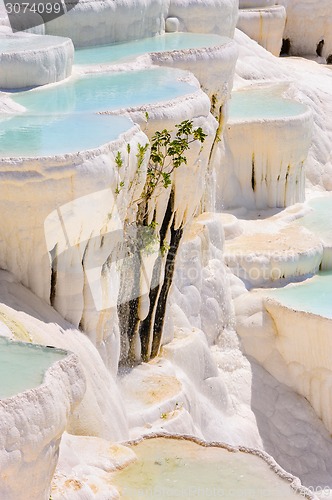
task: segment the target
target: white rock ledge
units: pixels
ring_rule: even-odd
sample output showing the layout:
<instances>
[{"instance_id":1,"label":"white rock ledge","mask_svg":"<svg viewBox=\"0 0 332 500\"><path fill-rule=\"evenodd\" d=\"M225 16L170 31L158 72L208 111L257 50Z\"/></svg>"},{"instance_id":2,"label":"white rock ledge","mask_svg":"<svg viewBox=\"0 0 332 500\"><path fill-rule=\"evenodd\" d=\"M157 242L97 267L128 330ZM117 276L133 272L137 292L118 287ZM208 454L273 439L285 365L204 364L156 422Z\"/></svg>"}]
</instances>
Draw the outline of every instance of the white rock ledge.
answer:
<instances>
[{"instance_id":1,"label":"white rock ledge","mask_svg":"<svg viewBox=\"0 0 332 500\"><path fill-rule=\"evenodd\" d=\"M256 8L240 9L237 25L238 28L266 49L276 56L279 56L281 48L286 19L286 9L282 6L271 6L273 7L261 8Z\"/></svg>"},{"instance_id":2,"label":"white rock ledge","mask_svg":"<svg viewBox=\"0 0 332 500\"><path fill-rule=\"evenodd\" d=\"M332 384L332 338L331 334L332 324L332 319L308 312L301 311L285 305L276 300L269 297L263 301L266 309L273 319L277 331L276 346L287 365L290 375L288 382L297 392L307 398L331 434L332 431L332 408L331 404Z\"/></svg>"},{"instance_id":3,"label":"white rock ledge","mask_svg":"<svg viewBox=\"0 0 332 500\"><path fill-rule=\"evenodd\" d=\"M1 30L0 35L0 64L1 68L0 77L0 88L5 89L12 89L32 87L60 81L68 77L71 73L74 55L74 46L69 38L56 37L40 35L36 35L29 33L11 33Z\"/></svg>"},{"instance_id":4,"label":"white rock ledge","mask_svg":"<svg viewBox=\"0 0 332 500\"><path fill-rule=\"evenodd\" d=\"M218 174L217 205L219 209L239 207L244 207L250 209L260 209L278 207L285 207L304 200L305 194L305 173L304 164L311 144L312 130L312 115L310 110L303 107L302 112L289 116L281 116L277 118L264 116L264 110L261 117L254 118L246 117L245 111L242 117L236 119L231 117L226 124L224 134L226 149L225 163L221 165ZM247 97L250 99L250 90Z\"/></svg>"},{"instance_id":5,"label":"white rock ledge","mask_svg":"<svg viewBox=\"0 0 332 500\"><path fill-rule=\"evenodd\" d=\"M27 497L32 500L48 500L51 480L57 463L60 442L62 434L66 428L68 417L78 403L82 400L85 390L85 378L76 355L69 353L63 360L57 361L46 371L42 385L0 401L0 465L1 469L0 498L8 500L21 500Z\"/></svg>"},{"instance_id":6,"label":"white rock ledge","mask_svg":"<svg viewBox=\"0 0 332 500\"><path fill-rule=\"evenodd\" d=\"M198 48L193 49L158 52L150 54L151 61L158 66L167 66L189 71L193 73L200 83L202 89L209 97L213 101L215 106L222 105L229 96L232 87L236 61L237 61L238 53L237 47L234 41L230 39L225 39L225 43L214 47Z\"/></svg>"}]
</instances>

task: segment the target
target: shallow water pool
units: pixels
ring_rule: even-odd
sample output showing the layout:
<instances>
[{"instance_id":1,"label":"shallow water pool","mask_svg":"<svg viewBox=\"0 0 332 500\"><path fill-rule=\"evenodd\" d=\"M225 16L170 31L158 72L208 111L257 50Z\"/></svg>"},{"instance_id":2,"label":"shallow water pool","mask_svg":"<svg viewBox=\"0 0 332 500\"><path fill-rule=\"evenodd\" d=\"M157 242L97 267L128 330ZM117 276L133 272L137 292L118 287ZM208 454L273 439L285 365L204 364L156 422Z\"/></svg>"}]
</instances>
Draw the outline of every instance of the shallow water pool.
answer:
<instances>
[{"instance_id":1,"label":"shallow water pool","mask_svg":"<svg viewBox=\"0 0 332 500\"><path fill-rule=\"evenodd\" d=\"M282 98L279 89L271 88L262 88L260 89L247 89L234 91L229 102L229 120L232 121L263 119L275 119L299 115L303 113L307 110L307 106L292 100Z\"/></svg>"},{"instance_id":2,"label":"shallow water pool","mask_svg":"<svg viewBox=\"0 0 332 500\"><path fill-rule=\"evenodd\" d=\"M207 498L254 500L261 499L274 500L300 498L287 482L270 469L269 465L262 459L251 454L240 452L234 453L219 447L204 447L188 440L156 438L145 440L132 447L137 456L138 460L113 476L112 482L119 490L122 499L171 499L180 498L184 499Z\"/></svg>"},{"instance_id":3,"label":"shallow water pool","mask_svg":"<svg viewBox=\"0 0 332 500\"><path fill-rule=\"evenodd\" d=\"M168 33L166 34L140 40L103 46L80 49L75 51L75 64L88 65L107 63L115 63L125 62L145 53L192 49L198 48L219 46L229 42L228 38L213 34L175 33Z\"/></svg>"},{"instance_id":4,"label":"shallow water pool","mask_svg":"<svg viewBox=\"0 0 332 500\"><path fill-rule=\"evenodd\" d=\"M298 310L322 316L327 318L332 319L332 271L323 271L302 283L288 286L284 288L275 290L268 293L268 296L275 299L283 305Z\"/></svg>"},{"instance_id":5,"label":"shallow water pool","mask_svg":"<svg viewBox=\"0 0 332 500\"><path fill-rule=\"evenodd\" d=\"M67 354L65 351L29 344L12 342L5 338L0 337L0 399L4 399L24 391L39 386L43 381L44 375L48 368L55 362L65 358Z\"/></svg>"},{"instance_id":6,"label":"shallow water pool","mask_svg":"<svg viewBox=\"0 0 332 500\"><path fill-rule=\"evenodd\" d=\"M51 114L57 114L75 112L94 112L134 107L166 101L192 93L197 90L195 86L180 80L186 77L187 73L180 70L165 68L156 68L147 70L90 74L77 78L73 78L61 83L28 91L12 94L13 100L25 107L30 113Z\"/></svg>"},{"instance_id":7,"label":"shallow water pool","mask_svg":"<svg viewBox=\"0 0 332 500\"><path fill-rule=\"evenodd\" d=\"M133 124L129 119L122 116L112 116L91 114L83 115L78 114L45 116L22 114L8 119L8 116L1 121L0 116L0 156L4 158L9 157L38 157L59 155L94 149L115 139L122 133L131 128Z\"/></svg>"},{"instance_id":8,"label":"shallow water pool","mask_svg":"<svg viewBox=\"0 0 332 500\"><path fill-rule=\"evenodd\" d=\"M305 227L322 238L328 241L332 241L332 196L328 195L312 199L307 203L313 210L302 218L297 221L297 223Z\"/></svg>"}]
</instances>

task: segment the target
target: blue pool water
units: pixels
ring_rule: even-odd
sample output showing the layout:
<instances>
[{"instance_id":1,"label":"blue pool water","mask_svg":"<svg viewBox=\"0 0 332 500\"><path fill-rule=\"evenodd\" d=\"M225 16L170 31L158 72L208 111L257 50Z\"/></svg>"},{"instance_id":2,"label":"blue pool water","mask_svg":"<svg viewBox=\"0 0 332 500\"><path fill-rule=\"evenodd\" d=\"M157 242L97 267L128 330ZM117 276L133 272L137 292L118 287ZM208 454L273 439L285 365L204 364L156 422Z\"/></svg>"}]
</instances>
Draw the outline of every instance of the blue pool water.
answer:
<instances>
[{"instance_id":1,"label":"blue pool water","mask_svg":"<svg viewBox=\"0 0 332 500\"><path fill-rule=\"evenodd\" d=\"M332 195L327 195L329 196L324 196L310 200L308 204L313 210L302 218L297 221L297 223L305 227L322 238L326 238L332 241Z\"/></svg>"},{"instance_id":2,"label":"blue pool water","mask_svg":"<svg viewBox=\"0 0 332 500\"><path fill-rule=\"evenodd\" d=\"M196 87L178 79L185 76L187 72L165 68L156 68L147 70L91 74L78 78L74 78L59 84L31 90L12 95L13 100L26 107L30 113L53 114L76 112L93 112L119 109L138 106L165 101L189 94L195 91Z\"/></svg>"},{"instance_id":3,"label":"blue pool water","mask_svg":"<svg viewBox=\"0 0 332 500\"><path fill-rule=\"evenodd\" d=\"M131 128L133 124L129 119L122 116L114 116L90 114L86 115L53 115L49 116L41 115L30 115L24 114L0 121L0 157L24 157L49 156L77 152L84 150L92 149L116 139L122 133Z\"/></svg>"},{"instance_id":4,"label":"blue pool water","mask_svg":"<svg viewBox=\"0 0 332 500\"><path fill-rule=\"evenodd\" d=\"M55 362L65 358L67 354L63 351L34 345L12 342L0 336L0 400L24 391L39 386L43 381L44 375L48 368Z\"/></svg>"},{"instance_id":5,"label":"blue pool water","mask_svg":"<svg viewBox=\"0 0 332 500\"><path fill-rule=\"evenodd\" d=\"M306 106L295 101L284 99L280 96L280 90L263 88L261 89L250 89L234 91L229 102L229 120L232 121L247 119L256 119L271 118L269 119L287 117L302 114L307 110Z\"/></svg>"},{"instance_id":6,"label":"blue pool water","mask_svg":"<svg viewBox=\"0 0 332 500\"><path fill-rule=\"evenodd\" d=\"M332 319L332 271L324 271L300 284L293 285L280 289L269 292L269 296L275 299L282 304L288 307L302 311L308 312Z\"/></svg>"},{"instance_id":7,"label":"blue pool water","mask_svg":"<svg viewBox=\"0 0 332 500\"><path fill-rule=\"evenodd\" d=\"M219 46L229 42L228 38L212 34L176 33L168 33L166 34L140 40L97 47L87 48L76 50L75 55L75 64L87 65L107 63L124 62L146 53L189 49Z\"/></svg>"}]
</instances>

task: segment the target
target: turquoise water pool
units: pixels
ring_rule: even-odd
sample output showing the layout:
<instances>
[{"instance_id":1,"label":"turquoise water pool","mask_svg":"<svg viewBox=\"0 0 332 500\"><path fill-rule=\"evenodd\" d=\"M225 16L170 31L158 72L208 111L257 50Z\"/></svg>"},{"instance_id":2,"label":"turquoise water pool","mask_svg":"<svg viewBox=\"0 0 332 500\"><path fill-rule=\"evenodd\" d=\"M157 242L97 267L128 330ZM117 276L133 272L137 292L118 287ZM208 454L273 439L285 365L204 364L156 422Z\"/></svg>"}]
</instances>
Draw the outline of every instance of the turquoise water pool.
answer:
<instances>
[{"instance_id":1,"label":"turquoise water pool","mask_svg":"<svg viewBox=\"0 0 332 500\"><path fill-rule=\"evenodd\" d=\"M190 94L197 90L194 86L178 79L186 77L187 73L182 71L166 68L156 68L147 70L91 74L78 78L74 78L62 83L19 93L12 94L12 98L18 103L26 107L29 113L52 114L114 110L151 104L165 101Z\"/></svg>"},{"instance_id":2,"label":"turquoise water pool","mask_svg":"<svg viewBox=\"0 0 332 500\"><path fill-rule=\"evenodd\" d=\"M268 118L270 119L288 117L301 114L307 110L306 106L295 101L284 99L280 96L280 90L263 88L261 89L250 89L234 91L229 102L229 120L232 121L247 119L251 120Z\"/></svg>"},{"instance_id":3,"label":"turquoise water pool","mask_svg":"<svg viewBox=\"0 0 332 500\"><path fill-rule=\"evenodd\" d=\"M268 296L275 299L282 304L286 306L294 309L319 315L332 319L332 271L324 271L300 284L290 286L269 292Z\"/></svg>"},{"instance_id":4,"label":"turquoise water pool","mask_svg":"<svg viewBox=\"0 0 332 500\"><path fill-rule=\"evenodd\" d=\"M229 42L228 38L212 34L176 33L168 33L166 34L140 40L104 46L80 49L75 51L75 64L89 65L107 63L124 62L146 53L179 50L218 46Z\"/></svg>"},{"instance_id":5,"label":"turquoise water pool","mask_svg":"<svg viewBox=\"0 0 332 500\"><path fill-rule=\"evenodd\" d=\"M0 120L0 157L25 157L48 156L77 152L96 148L115 139L122 133L131 128L133 124L129 119L122 116L92 115L77 115L39 116L23 114L2 121Z\"/></svg>"},{"instance_id":6,"label":"turquoise water pool","mask_svg":"<svg viewBox=\"0 0 332 500\"><path fill-rule=\"evenodd\" d=\"M313 210L302 218L297 221L297 223L305 227L311 231L315 234L332 242L332 196L330 195L328 196L324 196L310 200L308 204Z\"/></svg>"},{"instance_id":7,"label":"turquoise water pool","mask_svg":"<svg viewBox=\"0 0 332 500\"><path fill-rule=\"evenodd\" d=\"M43 381L44 375L48 368L55 362L65 358L67 354L63 351L34 345L12 342L5 338L0 337L0 399L4 399L24 391L39 386Z\"/></svg>"}]
</instances>

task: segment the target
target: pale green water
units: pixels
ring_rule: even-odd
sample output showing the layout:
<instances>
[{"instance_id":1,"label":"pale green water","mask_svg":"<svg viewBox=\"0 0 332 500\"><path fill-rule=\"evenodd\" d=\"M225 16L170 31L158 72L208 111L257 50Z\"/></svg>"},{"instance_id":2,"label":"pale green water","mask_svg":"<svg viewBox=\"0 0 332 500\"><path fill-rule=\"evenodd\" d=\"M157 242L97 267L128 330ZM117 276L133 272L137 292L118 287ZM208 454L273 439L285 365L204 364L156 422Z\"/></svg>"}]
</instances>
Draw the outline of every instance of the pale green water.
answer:
<instances>
[{"instance_id":1,"label":"pale green water","mask_svg":"<svg viewBox=\"0 0 332 500\"><path fill-rule=\"evenodd\" d=\"M167 34L129 42L90 48L86 48L75 51L75 63L85 65L121 62L127 61L145 53L179 50L218 46L223 45L229 42L228 38L210 34L176 33L169 33Z\"/></svg>"},{"instance_id":2,"label":"pale green water","mask_svg":"<svg viewBox=\"0 0 332 500\"><path fill-rule=\"evenodd\" d=\"M325 237L330 240L332 240L332 196L330 195L313 199L308 202L308 205L314 210L297 221L297 223L305 227L314 233L324 238Z\"/></svg>"},{"instance_id":3,"label":"pale green water","mask_svg":"<svg viewBox=\"0 0 332 500\"><path fill-rule=\"evenodd\" d=\"M55 113L84 112L113 110L161 102L192 93L197 89L188 83L177 80L187 74L183 71L164 68L158 68L149 70L108 73L101 73L84 76L80 78L74 78L62 83L19 93L20 94L12 94L12 98L18 103L26 107L29 112L47 114Z\"/></svg>"},{"instance_id":4,"label":"pale green water","mask_svg":"<svg viewBox=\"0 0 332 500\"><path fill-rule=\"evenodd\" d=\"M112 482L120 491L120 496L122 500L147 499L201 499L210 498L242 500L282 500L301 498L290 487L288 483L271 470L266 462L254 455L243 453L233 453L217 447L210 448L202 447L189 441L181 441L174 439L155 438L146 440L137 445L132 447L139 460L113 476Z\"/></svg>"},{"instance_id":5,"label":"pale green water","mask_svg":"<svg viewBox=\"0 0 332 500\"><path fill-rule=\"evenodd\" d=\"M294 116L304 113L307 109L306 106L295 101L284 99L278 95L278 91L275 89L268 89L264 89L242 90L233 92L229 104L229 117L230 121L235 120L247 119L278 118Z\"/></svg>"},{"instance_id":6,"label":"pale green water","mask_svg":"<svg viewBox=\"0 0 332 500\"><path fill-rule=\"evenodd\" d=\"M0 399L6 398L32 388L36 387L42 383L44 375L48 368L55 362L65 358L67 354L63 351L34 345L12 342L0 336Z\"/></svg>"},{"instance_id":7,"label":"pale green water","mask_svg":"<svg viewBox=\"0 0 332 500\"><path fill-rule=\"evenodd\" d=\"M332 319L332 271L324 271L300 284L295 285L272 291L268 295L284 305L301 311L308 312Z\"/></svg>"},{"instance_id":8,"label":"pale green water","mask_svg":"<svg viewBox=\"0 0 332 500\"><path fill-rule=\"evenodd\" d=\"M38 116L24 114L0 121L0 157L29 157L58 155L96 148L115 139L122 133L131 128L133 124L129 119L122 116L88 115Z\"/></svg>"}]
</instances>

